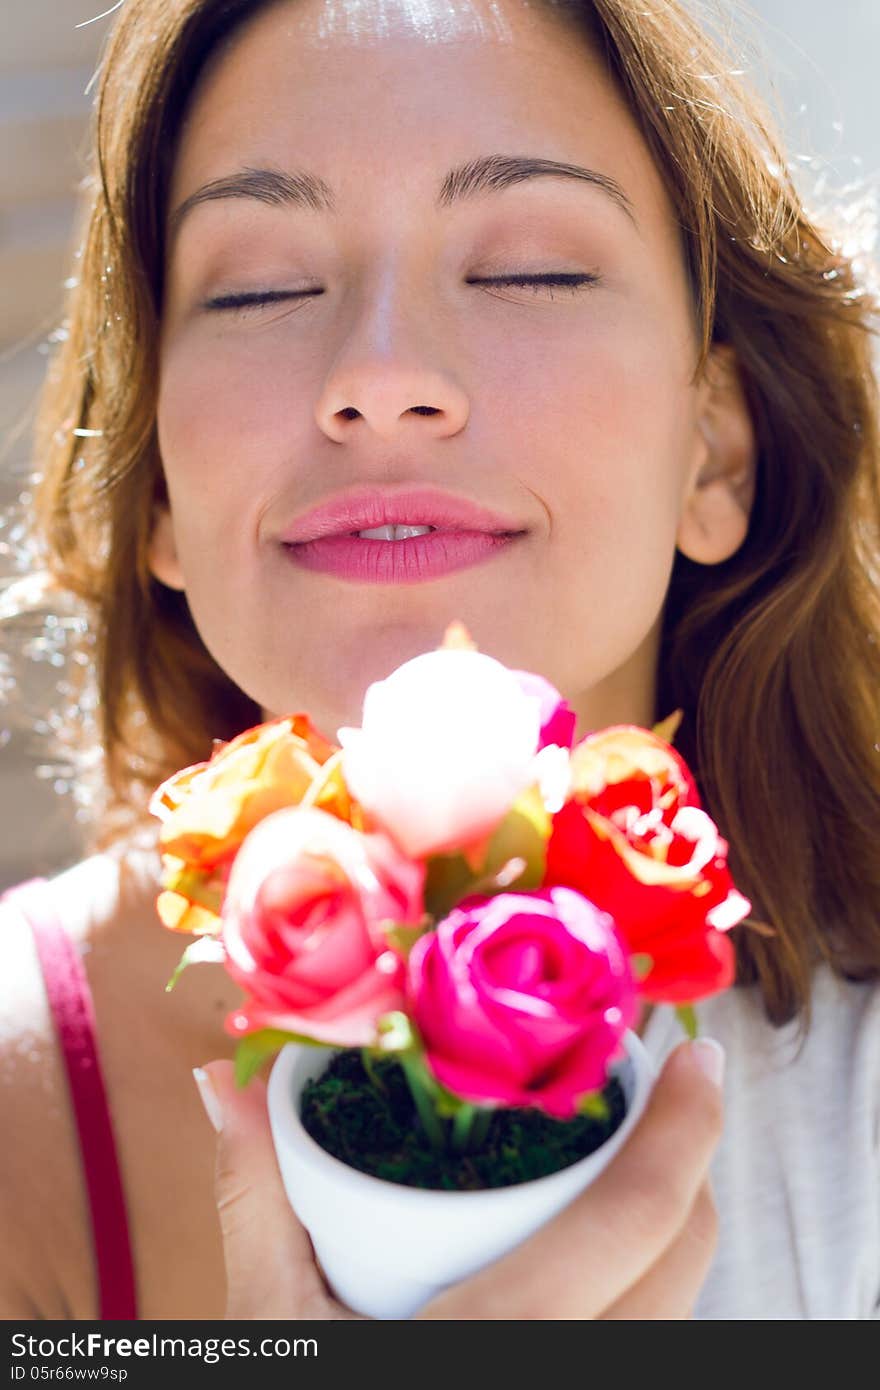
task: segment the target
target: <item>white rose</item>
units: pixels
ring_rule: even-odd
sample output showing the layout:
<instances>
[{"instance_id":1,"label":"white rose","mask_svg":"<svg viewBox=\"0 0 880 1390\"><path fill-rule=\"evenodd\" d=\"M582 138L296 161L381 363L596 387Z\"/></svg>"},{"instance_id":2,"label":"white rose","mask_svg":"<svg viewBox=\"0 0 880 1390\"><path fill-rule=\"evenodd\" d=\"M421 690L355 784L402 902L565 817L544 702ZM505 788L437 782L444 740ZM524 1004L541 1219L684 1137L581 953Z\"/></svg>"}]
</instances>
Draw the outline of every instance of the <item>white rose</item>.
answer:
<instances>
[{"instance_id":1,"label":"white rose","mask_svg":"<svg viewBox=\"0 0 880 1390\"><path fill-rule=\"evenodd\" d=\"M540 734L540 701L524 693L516 676L500 662L477 651L439 649L414 658L368 688L364 699L362 728L339 728L343 773L348 788L408 855L415 858L448 851L490 832L504 816L521 791L536 780L535 756Z\"/></svg>"}]
</instances>

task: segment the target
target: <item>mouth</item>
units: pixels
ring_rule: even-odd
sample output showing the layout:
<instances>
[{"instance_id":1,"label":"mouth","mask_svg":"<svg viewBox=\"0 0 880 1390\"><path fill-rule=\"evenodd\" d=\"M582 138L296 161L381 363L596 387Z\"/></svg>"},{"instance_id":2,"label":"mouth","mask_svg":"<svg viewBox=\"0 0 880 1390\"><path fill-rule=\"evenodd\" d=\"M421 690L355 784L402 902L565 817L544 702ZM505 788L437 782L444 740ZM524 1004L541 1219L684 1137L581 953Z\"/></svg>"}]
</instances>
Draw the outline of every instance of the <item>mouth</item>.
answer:
<instances>
[{"instance_id":1,"label":"mouth","mask_svg":"<svg viewBox=\"0 0 880 1390\"><path fill-rule=\"evenodd\" d=\"M473 566L505 552L527 535L527 529L515 519L467 498L435 487L411 484L394 488L363 487L340 493L296 518L280 537L285 556L298 568L319 572L350 583L396 585L425 583Z\"/></svg>"},{"instance_id":2,"label":"mouth","mask_svg":"<svg viewBox=\"0 0 880 1390\"><path fill-rule=\"evenodd\" d=\"M345 533L350 537L367 540L400 542L424 535L445 532L450 535L471 534L485 534L508 538L525 533L521 531L469 532L464 529L444 528L416 523L394 524Z\"/></svg>"},{"instance_id":3,"label":"mouth","mask_svg":"<svg viewBox=\"0 0 880 1390\"><path fill-rule=\"evenodd\" d=\"M393 489L362 488L341 493L295 518L279 538L289 547L340 536L372 542L406 543L437 532L478 534L507 537L523 533L525 529L518 521L461 496L425 486L410 486Z\"/></svg>"},{"instance_id":4,"label":"mouth","mask_svg":"<svg viewBox=\"0 0 880 1390\"><path fill-rule=\"evenodd\" d=\"M451 530L403 524L369 529L367 535L357 532L335 533L315 540L284 545L285 554L296 567L336 577L348 583L398 585L425 583L483 563L510 550L525 536L525 532L494 533L472 530Z\"/></svg>"},{"instance_id":5,"label":"mouth","mask_svg":"<svg viewBox=\"0 0 880 1390\"><path fill-rule=\"evenodd\" d=\"M406 523L397 525L386 525L348 533L361 539L372 540L399 541L410 539L420 535L432 533L439 529L433 526L416 523Z\"/></svg>"}]
</instances>

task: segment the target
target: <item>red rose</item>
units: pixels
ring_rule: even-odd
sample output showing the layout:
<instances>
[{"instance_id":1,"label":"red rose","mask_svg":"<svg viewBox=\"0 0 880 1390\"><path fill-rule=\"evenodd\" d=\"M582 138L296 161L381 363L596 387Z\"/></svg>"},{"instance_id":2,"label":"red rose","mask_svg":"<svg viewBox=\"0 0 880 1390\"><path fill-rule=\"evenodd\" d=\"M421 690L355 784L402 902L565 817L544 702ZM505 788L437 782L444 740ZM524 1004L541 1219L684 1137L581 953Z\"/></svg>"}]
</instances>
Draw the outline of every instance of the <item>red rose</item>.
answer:
<instances>
[{"instance_id":1,"label":"red rose","mask_svg":"<svg viewBox=\"0 0 880 1390\"><path fill-rule=\"evenodd\" d=\"M613 916L631 952L648 954L653 964L640 985L640 993L652 1002L681 1003L694 1001L728 988L735 975L735 955L726 932L750 912L752 904L735 889L727 865L728 845L709 816L701 809L694 779L678 753L649 731L635 726L616 726L586 737L573 751L571 797L553 819L544 883L573 886Z\"/></svg>"}]
</instances>

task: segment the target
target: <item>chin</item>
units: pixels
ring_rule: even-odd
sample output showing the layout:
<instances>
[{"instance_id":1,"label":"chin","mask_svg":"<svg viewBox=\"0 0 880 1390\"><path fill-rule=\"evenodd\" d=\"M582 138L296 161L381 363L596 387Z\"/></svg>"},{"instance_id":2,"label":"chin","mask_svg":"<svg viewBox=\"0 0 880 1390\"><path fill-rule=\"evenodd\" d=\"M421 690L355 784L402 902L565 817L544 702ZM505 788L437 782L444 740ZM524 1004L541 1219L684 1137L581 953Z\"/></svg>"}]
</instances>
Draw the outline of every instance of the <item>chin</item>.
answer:
<instances>
[{"instance_id":1,"label":"chin","mask_svg":"<svg viewBox=\"0 0 880 1390\"><path fill-rule=\"evenodd\" d=\"M447 624L411 623L373 625L355 637L328 646L311 662L307 679L298 683L299 692L311 701L305 708L326 735L333 738L339 726L360 726L365 693L370 685L386 678L400 665L441 645Z\"/></svg>"},{"instance_id":2,"label":"chin","mask_svg":"<svg viewBox=\"0 0 880 1390\"><path fill-rule=\"evenodd\" d=\"M339 727L359 727L362 721L363 702L368 686L389 676L397 667L419 655L440 647L448 625L459 617L480 649L511 666L521 664L500 650L498 641L481 644L478 633L466 617L454 612L442 619L389 617L364 623L342 634L325 631L322 640L303 644L296 653L291 672L277 671L270 690L264 689L256 695L267 719L297 712L307 713L323 736L335 741Z\"/></svg>"},{"instance_id":3,"label":"chin","mask_svg":"<svg viewBox=\"0 0 880 1390\"><path fill-rule=\"evenodd\" d=\"M341 678L329 686L322 681L316 681L313 673L308 680L297 682L296 688L288 695L283 695L273 699L271 705L263 705L262 716L265 721L297 713L306 714L321 734L329 740L335 742L338 729L342 727L357 727L361 725L365 691L373 678L357 680L354 688L345 689L348 683ZM390 672L390 668L373 679L379 679Z\"/></svg>"}]
</instances>

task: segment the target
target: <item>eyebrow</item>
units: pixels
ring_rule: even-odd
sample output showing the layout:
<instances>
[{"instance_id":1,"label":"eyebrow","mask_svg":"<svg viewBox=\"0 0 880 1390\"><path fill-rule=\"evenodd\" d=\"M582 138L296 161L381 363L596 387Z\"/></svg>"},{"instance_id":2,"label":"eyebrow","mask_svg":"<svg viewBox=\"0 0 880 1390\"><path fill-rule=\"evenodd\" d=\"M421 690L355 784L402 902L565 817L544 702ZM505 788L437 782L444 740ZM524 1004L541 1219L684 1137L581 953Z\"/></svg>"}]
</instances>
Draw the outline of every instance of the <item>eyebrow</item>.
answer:
<instances>
[{"instance_id":1,"label":"eyebrow","mask_svg":"<svg viewBox=\"0 0 880 1390\"><path fill-rule=\"evenodd\" d=\"M505 189L510 186L541 177L582 182L602 191L638 226L632 204L621 186L610 176L578 165L546 158L494 154L476 158L449 171L441 183L435 202L439 210ZM332 189L324 180L304 170L286 172L269 168L246 168L235 173L211 180L186 198L170 216L169 235L174 236L188 213L201 203L232 198L252 199L271 206L291 206L336 215L338 208Z\"/></svg>"}]
</instances>

